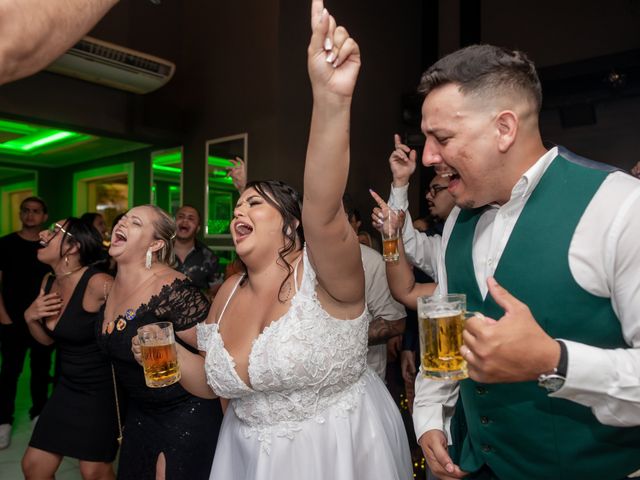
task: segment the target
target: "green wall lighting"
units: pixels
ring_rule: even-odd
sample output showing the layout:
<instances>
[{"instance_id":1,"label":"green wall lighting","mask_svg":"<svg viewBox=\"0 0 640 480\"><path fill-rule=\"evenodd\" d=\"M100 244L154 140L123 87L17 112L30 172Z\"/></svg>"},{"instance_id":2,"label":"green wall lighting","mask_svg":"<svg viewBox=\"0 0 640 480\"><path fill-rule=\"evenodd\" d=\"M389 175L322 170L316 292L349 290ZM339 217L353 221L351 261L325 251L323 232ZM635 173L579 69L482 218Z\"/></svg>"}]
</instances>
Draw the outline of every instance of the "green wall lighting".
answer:
<instances>
[{"instance_id":1,"label":"green wall lighting","mask_svg":"<svg viewBox=\"0 0 640 480\"><path fill-rule=\"evenodd\" d=\"M0 131L2 131L17 134L27 135L39 131L39 128L34 126L22 123L6 120L0 119Z\"/></svg>"},{"instance_id":2,"label":"green wall lighting","mask_svg":"<svg viewBox=\"0 0 640 480\"><path fill-rule=\"evenodd\" d=\"M70 131L61 130L13 121L0 119L0 132L9 133L15 135L20 135L16 138L12 138L0 144L0 153L3 153L22 156L30 156L45 153L63 146L67 146L87 141L93 138L92 136Z\"/></svg>"},{"instance_id":3,"label":"green wall lighting","mask_svg":"<svg viewBox=\"0 0 640 480\"><path fill-rule=\"evenodd\" d=\"M208 164L212 166L225 168L229 167L233 167L234 165L230 160L225 158L213 156L208 156Z\"/></svg>"},{"instance_id":4,"label":"green wall lighting","mask_svg":"<svg viewBox=\"0 0 640 480\"><path fill-rule=\"evenodd\" d=\"M154 167L157 165L164 165L178 163L182 163L182 155L181 148L177 150L153 155L153 161Z\"/></svg>"},{"instance_id":5,"label":"green wall lighting","mask_svg":"<svg viewBox=\"0 0 640 480\"><path fill-rule=\"evenodd\" d=\"M177 167L173 167L162 165L158 165L154 164L153 166L153 170L170 173L176 174L180 174L182 173L182 169Z\"/></svg>"}]
</instances>

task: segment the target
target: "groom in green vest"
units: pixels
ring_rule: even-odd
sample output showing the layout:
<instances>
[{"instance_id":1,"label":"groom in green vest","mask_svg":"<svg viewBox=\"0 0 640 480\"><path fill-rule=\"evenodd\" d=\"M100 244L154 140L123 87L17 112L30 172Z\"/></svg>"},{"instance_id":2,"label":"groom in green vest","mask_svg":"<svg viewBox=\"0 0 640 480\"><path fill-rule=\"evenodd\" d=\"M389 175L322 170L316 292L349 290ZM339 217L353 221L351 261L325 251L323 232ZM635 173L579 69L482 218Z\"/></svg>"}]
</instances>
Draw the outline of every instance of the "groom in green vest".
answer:
<instances>
[{"instance_id":1,"label":"groom in green vest","mask_svg":"<svg viewBox=\"0 0 640 480\"><path fill-rule=\"evenodd\" d=\"M609 166L584 159L560 147L545 148L537 125L542 99L540 83L533 63L521 52L477 44L458 51L438 61L423 75L419 89L425 96L422 111L422 129L427 137L422 160L425 166L435 166L437 174L450 179L448 189L457 205L448 219L441 238L405 245L408 257L418 259L437 274L440 293L465 293L469 311L481 312L466 323L461 351L468 363L470 378L460 382L433 381L418 375L414 411L415 431L431 469L442 480L462 478L513 480L521 479L614 480L640 475L640 209L640 181ZM458 397L462 398L468 429L457 465L447 453L449 423Z\"/></svg>"}]
</instances>

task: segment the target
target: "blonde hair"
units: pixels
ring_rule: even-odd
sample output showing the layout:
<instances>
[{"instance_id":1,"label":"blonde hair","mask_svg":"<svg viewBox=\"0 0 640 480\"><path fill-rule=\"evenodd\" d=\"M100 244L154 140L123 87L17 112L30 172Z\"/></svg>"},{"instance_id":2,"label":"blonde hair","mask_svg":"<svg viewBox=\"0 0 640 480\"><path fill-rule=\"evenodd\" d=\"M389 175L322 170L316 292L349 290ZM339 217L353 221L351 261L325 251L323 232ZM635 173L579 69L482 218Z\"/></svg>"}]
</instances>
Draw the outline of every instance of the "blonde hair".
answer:
<instances>
[{"instance_id":1,"label":"blonde hair","mask_svg":"<svg viewBox=\"0 0 640 480\"><path fill-rule=\"evenodd\" d=\"M158 262L171 266L175 263L174 244L177 230L175 221L166 211L155 205L147 204L141 206L151 208L156 213L156 219L152 221L154 232L154 238L163 241L163 246L156 254Z\"/></svg>"}]
</instances>

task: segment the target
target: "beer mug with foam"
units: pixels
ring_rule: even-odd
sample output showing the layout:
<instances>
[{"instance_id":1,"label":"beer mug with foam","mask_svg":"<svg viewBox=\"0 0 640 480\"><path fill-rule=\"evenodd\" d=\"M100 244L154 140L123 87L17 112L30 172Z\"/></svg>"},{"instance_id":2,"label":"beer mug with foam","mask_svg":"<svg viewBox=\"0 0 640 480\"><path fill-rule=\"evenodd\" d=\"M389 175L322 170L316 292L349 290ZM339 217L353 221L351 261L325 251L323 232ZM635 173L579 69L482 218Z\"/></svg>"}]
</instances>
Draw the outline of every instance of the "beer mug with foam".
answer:
<instances>
[{"instance_id":1,"label":"beer mug with foam","mask_svg":"<svg viewBox=\"0 0 640 480\"><path fill-rule=\"evenodd\" d=\"M140 343L146 386L156 388L168 386L179 381L181 377L177 356L173 326L170 322L160 322L141 326L137 331Z\"/></svg>"},{"instance_id":2,"label":"beer mug with foam","mask_svg":"<svg viewBox=\"0 0 640 480\"><path fill-rule=\"evenodd\" d=\"M462 334L466 318L474 315L466 313L466 296L462 294L451 294L437 295L418 297L418 313L419 335L421 354L421 365L424 376L432 379L449 380L460 380L468 377L467 364L459 351L462 344Z\"/></svg>"}]
</instances>

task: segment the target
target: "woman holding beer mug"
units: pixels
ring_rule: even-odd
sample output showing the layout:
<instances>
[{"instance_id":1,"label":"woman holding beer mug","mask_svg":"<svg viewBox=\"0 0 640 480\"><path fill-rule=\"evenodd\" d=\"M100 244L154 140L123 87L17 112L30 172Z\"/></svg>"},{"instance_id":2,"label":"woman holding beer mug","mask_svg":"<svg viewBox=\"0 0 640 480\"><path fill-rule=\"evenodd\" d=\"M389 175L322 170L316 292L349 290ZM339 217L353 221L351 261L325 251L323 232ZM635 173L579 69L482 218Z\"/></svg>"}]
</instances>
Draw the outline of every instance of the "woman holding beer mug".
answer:
<instances>
[{"instance_id":1,"label":"woman holding beer mug","mask_svg":"<svg viewBox=\"0 0 640 480\"><path fill-rule=\"evenodd\" d=\"M64 456L79 458L80 473L84 479L114 479L112 463L116 455L118 428L112 374L108 359L97 345L94 330L100 309L111 286L112 278L90 265L101 258L102 240L97 231L77 218L69 218L54 223L51 228L40 233L42 247L38 252L38 259L52 268L54 274L44 277L40 294L25 312L24 317L32 336L39 342L46 345L56 342L60 374L58 381L36 424L28 447L21 462L25 478L53 478Z\"/></svg>"},{"instance_id":2,"label":"woman holding beer mug","mask_svg":"<svg viewBox=\"0 0 640 480\"><path fill-rule=\"evenodd\" d=\"M119 461L118 477L129 479L199 479L207 476L213 457L222 415L219 402L210 390L187 385L191 375L183 375L179 382L180 371L197 370L203 378L203 359L193 348L196 343L195 325L206 318L210 306L205 296L183 275L169 267L173 260L173 241L176 229L173 219L155 205L132 207L114 228L109 253L117 262L117 275L104 309L102 321L99 326L99 342L111 356L117 378L128 401L122 448ZM161 368L165 371L150 384L132 351L132 344L139 354L138 329L151 335L165 335L150 355L156 362L156 371ZM174 331L178 346L172 345ZM150 325L158 322L168 322L163 325ZM174 353L177 346L177 368ZM184 387L189 388L194 394L189 393Z\"/></svg>"},{"instance_id":3,"label":"woman holding beer mug","mask_svg":"<svg viewBox=\"0 0 640 480\"><path fill-rule=\"evenodd\" d=\"M304 180L304 209L298 192L279 181L250 182L236 204L230 232L246 272L229 277L215 298L206 324L198 325L199 347L206 352L205 366L209 385L219 396L231 399L223 423L210 479L224 479L364 479L407 480L413 478L407 439L397 407L379 377L366 366L368 324L370 319L364 303L364 277L357 237L347 220L341 201L348 176L350 103L360 64L359 48L343 27L337 27L319 0L312 3L312 34L308 60L314 103Z\"/></svg>"}]
</instances>

